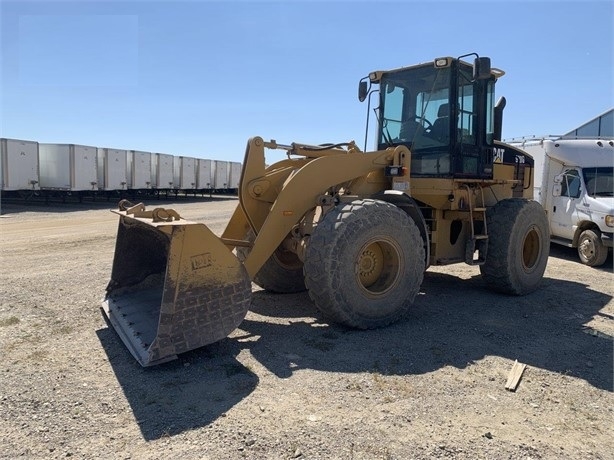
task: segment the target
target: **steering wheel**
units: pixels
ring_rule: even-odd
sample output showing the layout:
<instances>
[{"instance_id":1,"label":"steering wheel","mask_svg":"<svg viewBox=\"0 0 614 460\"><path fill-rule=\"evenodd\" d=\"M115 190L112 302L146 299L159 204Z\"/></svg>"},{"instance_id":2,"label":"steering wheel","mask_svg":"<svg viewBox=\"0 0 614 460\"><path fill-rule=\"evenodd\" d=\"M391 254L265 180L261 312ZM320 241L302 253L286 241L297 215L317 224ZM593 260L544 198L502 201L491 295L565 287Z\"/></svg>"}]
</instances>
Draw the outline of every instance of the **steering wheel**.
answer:
<instances>
[{"instance_id":1,"label":"steering wheel","mask_svg":"<svg viewBox=\"0 0 614 460\"><path fill-rule=\"evenodd\" d=\"M414 118L422 126L425 131L429 131L432 129L433 125L428 119L416 115Z\"/></svg>"}]
</instances>

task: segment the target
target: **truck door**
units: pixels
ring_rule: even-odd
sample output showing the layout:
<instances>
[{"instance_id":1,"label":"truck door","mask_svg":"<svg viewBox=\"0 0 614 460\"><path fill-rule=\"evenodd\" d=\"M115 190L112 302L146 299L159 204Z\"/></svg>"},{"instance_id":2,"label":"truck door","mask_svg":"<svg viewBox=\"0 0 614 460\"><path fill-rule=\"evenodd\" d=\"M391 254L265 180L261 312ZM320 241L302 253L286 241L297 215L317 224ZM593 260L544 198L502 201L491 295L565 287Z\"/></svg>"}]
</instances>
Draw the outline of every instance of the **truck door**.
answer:
<instances>
[{"instance_id":1,"label":"truck door","mask_svg":"<svg viewBox=\"0 0 614 460\"><path fill-rule=\"evenodd\" d=\"M553 196L552 201L552 210L550 222L551 234L554 236L571 240L574 234L574 226L577 221L577 207L580 202L581 190L581 178L578 169L565 169L561 175L562 180L560 184L561 191L559 196Z\"/></svg>"}]
</instances>

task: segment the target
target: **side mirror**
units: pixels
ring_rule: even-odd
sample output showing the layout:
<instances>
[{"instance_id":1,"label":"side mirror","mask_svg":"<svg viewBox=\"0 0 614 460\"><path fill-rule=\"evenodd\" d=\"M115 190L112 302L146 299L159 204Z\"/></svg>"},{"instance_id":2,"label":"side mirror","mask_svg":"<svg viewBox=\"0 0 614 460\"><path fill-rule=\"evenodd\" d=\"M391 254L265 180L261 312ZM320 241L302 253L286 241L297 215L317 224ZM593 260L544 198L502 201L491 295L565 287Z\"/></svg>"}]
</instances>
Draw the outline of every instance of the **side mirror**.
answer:
<instances>
[{"instance_id":1,"label":"side mirror","mask_svg":"<svg viewBox=\"0 0 614 460\"><path fill-rule=\"evenodd\" d=\"M362 102L366 99L368 92L368 85L367 81L364 80L359 82L358 94L358 98L360 102Z\"/></svg>"},{"instance_id":2,"label":"side mirror","mask_svg":"<svg viewBox=\"0 0 614 460\"><path fill-rule=\"evenodd\" d=\"M553 197L557 197L561 196L562 187L561 184L559 184L555 183L553 187L552 194Z\"/></svg>"},{"instance_id":3,"label":"side mirror","mask_svg":"<svg viewBox=\"0 0 614 460\"><path fill-rule=\"evenodd\" d=\"M474 60L473 73L473 80L483 80L491 78L491 63L490 58L486 57L479 57Z\"/></svg>"},{"instance_id":4,"label":"side mirror","mask_svg":"<svg viewBox=\"0 0 614 460\"><path fill-rule=\"evenodd\" d=\"M552 196L555 197L561 196L562 187L562 183L564 176L563 174L560 174L554 177L554 185L552 191Z\"/></svg>"}]
</instances>

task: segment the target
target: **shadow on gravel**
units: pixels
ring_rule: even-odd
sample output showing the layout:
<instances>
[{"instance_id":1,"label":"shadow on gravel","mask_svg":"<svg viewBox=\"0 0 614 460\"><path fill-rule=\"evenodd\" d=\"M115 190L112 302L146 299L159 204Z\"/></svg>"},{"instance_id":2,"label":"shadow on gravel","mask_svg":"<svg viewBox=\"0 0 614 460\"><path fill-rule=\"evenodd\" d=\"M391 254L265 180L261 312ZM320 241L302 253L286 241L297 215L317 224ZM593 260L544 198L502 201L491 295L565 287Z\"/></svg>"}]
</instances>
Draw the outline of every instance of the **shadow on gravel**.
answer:
<instances>
[{"instance_id":1,"label":"shadow on gravel","mask_svg":"<svg viewBox=\"0 0 614 460\"><path fill-rule=\"evenodd\" d=\"M487 356L499 356L535 367L582 379L598 389L613 391L613 339L584 326L596 314L614 320L600 311L612 298L606 294L594 291L579 283L545 278L539 292L522 297L500 295L487 290L479 276L466 280L445 274L427 272L419 295L407 320L382 329L367 331L352 330L323 322L306 293L277 295L258 290L253 294L252 311L231 338L181 355L176 361L144 369L135 361L111 327L97 331L98 335L145 439L152 440L208 425L249 395L259 384L258 376L236 359L240 352L247 351L265 367L280 378L287 378L302 369L349 373L374 372L390 375L411 375L429 373L450 365L462 369Z\"/></svg>"},{"instance_id":2,"label":"shadow on gravel","mask_svg":"<svg viewBox=\"0 0 614 460\"><path fill-rule=\"evenodd\" d=\"M612 298L608 295L594 291L579 283L545 278L540 291L523 297L507 296L487 291L479 275L467 281L450 275L427 272L420 293L407 320L379 330L358 331L324 323L299 321L286 325L247 319L240 327L261 339L249 344L249 350L261 363L281 378L289 377L294 371L304 368L335 372L361 372L376 371L384 374L405 375L428 373L446 366L463 368L487 356L499 356L535 367L580 378L597 388L613 391L613 353L612 338L586 327L586 323L595 315L614 320L600 311ZM262 315L289 318L319 316L306 294L282 296L261 291L254 294L252 311Z\"/></svg>"},{"instance_id":3,"label":"shadow on gravel","mask_svg":"<svg viewBox=\"0 0 614 460\"><path fill-rule=\"evenodd\" d=\"M235 359L242 348L241 344L234 340L227 339L194 352L182 354L178 360L149 368L142 368L133 358L110 325L109 328L97 330L98 337L108 355L115 375L129 403L144 439L148 441L179 434L183 432L207 426L250 394L257 386L259 379L254 373Z\"/></svg>"}]
</instances>

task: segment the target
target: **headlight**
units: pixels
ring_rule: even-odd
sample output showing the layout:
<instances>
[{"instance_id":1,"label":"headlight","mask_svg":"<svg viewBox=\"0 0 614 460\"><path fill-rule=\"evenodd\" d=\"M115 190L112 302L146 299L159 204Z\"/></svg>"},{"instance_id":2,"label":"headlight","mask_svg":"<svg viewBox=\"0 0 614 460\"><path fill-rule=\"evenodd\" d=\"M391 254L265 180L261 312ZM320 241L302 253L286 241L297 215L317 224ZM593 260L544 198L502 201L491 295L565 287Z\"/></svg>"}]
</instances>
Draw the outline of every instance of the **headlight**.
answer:
<instances>
[{"instance_id":1,"label":"headlight","mask_svg":"<svg viewBox=\"0 0 614 460\"><path fill-rule=\"evenodd\" d=\"M606 215L605 220L606 225L609 227L614 227L614 215Z\"/></svg>"}]
</instances>

